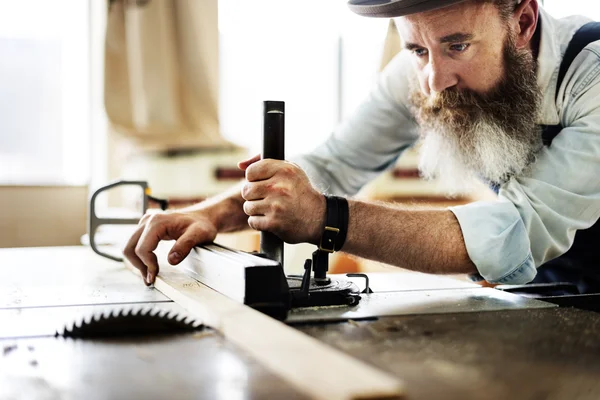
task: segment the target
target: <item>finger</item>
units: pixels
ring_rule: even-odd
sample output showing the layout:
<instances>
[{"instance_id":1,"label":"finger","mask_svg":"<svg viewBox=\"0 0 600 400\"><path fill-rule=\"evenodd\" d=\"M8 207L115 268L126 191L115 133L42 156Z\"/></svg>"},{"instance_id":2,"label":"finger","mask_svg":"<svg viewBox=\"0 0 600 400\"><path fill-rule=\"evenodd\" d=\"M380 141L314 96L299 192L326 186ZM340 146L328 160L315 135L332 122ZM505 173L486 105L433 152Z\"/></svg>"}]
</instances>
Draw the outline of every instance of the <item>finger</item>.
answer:
<instances>
[{"instance_id":1,"label":"finger","mask_svg":"<svg viewBox=\"0 0 600 400\"><path fill-rule=\"evenodd\" d=\"M246 179L248 182L252 182L264 180L268 179L275 175L276 172L286 164L285 161L269 159L265 159L254 163L246 169Z\"/></svg>"},{"instance_id":2,"label":"finger","mask_svg":"<svg viewBox=\"0 0 600 400\"><path fill-rule=\"evenodd\" d=\"M168 260L171 265L177 265L188 256L192 249L198 244L205 243L214 239L211 234L204 229L194 225L192 225L188 230L181 235L171 249L168 256Z\"/></svg>"},{"instance_id":3,"label":"finger","mask_svg":"<svg viewBox=\"0 0 600 400\"><path fill-rule=\"evenodd\" d=\"M155 278L159 271L159 268L156 255L155 256L154 251L158 246L159 242L164 239L171 239L167 232L167 223L163 220L158 219L164 214L156 214L149 220L137 244L135 251L136 254L147 268L147 280L149 284L153 283Z\"/></svg>"},{"instance_id":4,"label":"finger","mask_svg":"<svg viewBox=\"0 0 600 400\"><path fill-rule=\"evenodd\" d=\"M245 171L250 165L260 160L262 155L258 154L249 159L241 161L238 164L238 168Z\"/></svg>"},{"instance_id":5,"label":"finger","mask_svg":"<svg viewBox=\"0 0 600 400\"><path fill-rule=\"evenodd\" d=\"M144 261L148 268L146 278L149 286L155 283L155 279L159 272L159 267L157 257L154 252L149 253L144 259Z\"/></svg>"},{"instance_id":6,"label":"finger","mask_svg":"<svg viewBox=\"0 0 600 400\"><path fill-rule=\"evenodd\" d=\"M250 216L248 219L248 225L253 229L257 231L269 231L269 219L265 216Z\"/></svg>"},{"instance_id":7,"label":"finger","mask_svg":"<svg viewBox=\"0 0 600 400\"><path fill-rule=\"evenodd\" d=\"M241 191L241 195L243 199L249 201L260 200L266 198L273 186L273 183L269 180L265 180L267 181L248 182L243 186Z\"/></svg>"},{"instance_id":8,"label":"finger","mask_svg":"<svg viewBox=\"0 0 600 400\"><path fill-rule=\"evenodd\" d=\"M145 278L148 285L152 284L156 275L158 274L159 268L156 256L154 252L160 240L155 238L159 237L147 227L142 234L135 250L137 256L146 267L146 276Z\"/></svg>"},{"instance_id":9,"label":"finger","mask_svg":"<svg viewBox=\"0 0 600 400\"><path fill-rule=\"evenodd\" d=\"M137 255L135 251L136 247L146 225L140 225L133 234L128 241L123 251L123 254L126 258L133 266L139 270L146 285L151 284L146 281L147 274L147 269L145 265L142 261Z\"/></svg>"},{"instance_id":10,"label":"finger","mask_svg":"<svg viewBox=\"0 0 600 400\"><path fill-rule=\"evenodd\" d=\"M248 201L244 202L243 207L244 212L249 216L265 216L269 209L269 206L267 202L263 200L258 200L256 201Z\"/></svg>"}]
</instances>

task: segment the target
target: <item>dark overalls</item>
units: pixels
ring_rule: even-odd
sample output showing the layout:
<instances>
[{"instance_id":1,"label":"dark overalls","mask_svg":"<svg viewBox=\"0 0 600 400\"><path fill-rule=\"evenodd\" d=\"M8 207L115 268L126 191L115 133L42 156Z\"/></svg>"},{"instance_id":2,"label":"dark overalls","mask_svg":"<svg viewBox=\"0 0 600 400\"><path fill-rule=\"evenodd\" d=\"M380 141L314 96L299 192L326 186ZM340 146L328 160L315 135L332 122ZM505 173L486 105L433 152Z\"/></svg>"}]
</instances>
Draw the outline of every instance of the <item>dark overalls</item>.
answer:
<instances>
[{"instance_id":1,"label":"dark overalls","mask_svg":"<svg viewBox=\"0 0 600 400\"><path fill-rule=\"evenodd\" d=\"M577 231L572 247L563 255L546 263L538 268L537 275L532 283L569 282L577 285L580 293L600 293L600 220L596 222L591 228ZM585 25L577 31L570 42L561 64L557 84L557 95L562 82L570 65L579 53L589 44L600 39L600 22L593 22ZM560 125L543 127L543 141L546 146L551 146L552 140L559 134L563 127ZM600 171L600 165L596 167ZM598 179L600 179L599 171Z\"/></svg>"}]
</instances>

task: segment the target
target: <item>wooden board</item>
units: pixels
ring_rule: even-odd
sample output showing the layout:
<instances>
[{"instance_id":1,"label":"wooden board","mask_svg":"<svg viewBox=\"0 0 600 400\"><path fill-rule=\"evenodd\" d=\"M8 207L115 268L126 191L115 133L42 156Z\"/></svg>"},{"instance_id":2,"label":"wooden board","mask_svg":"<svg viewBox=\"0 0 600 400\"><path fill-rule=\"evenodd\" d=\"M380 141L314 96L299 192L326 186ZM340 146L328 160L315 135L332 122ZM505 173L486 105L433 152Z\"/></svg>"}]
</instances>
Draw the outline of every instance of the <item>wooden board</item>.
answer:
<instances>
[{"instance_id":1,"label":"wooden board","mask_svg":"<svg viewBox=\"0 0 600 400\"><path fill-rule=\"evenodd\" d=\"M402 383L398 379L371 366L357 360L249 307L230 299L200 283L166 262L166 253L169 243L164 243L157 252L161 270L154 287L186 309L190 313L221 333L229 340L248 353L263 365L300 391L314 399L343 399L400 398L404 392Z\"/></svg>"}]
</instances>

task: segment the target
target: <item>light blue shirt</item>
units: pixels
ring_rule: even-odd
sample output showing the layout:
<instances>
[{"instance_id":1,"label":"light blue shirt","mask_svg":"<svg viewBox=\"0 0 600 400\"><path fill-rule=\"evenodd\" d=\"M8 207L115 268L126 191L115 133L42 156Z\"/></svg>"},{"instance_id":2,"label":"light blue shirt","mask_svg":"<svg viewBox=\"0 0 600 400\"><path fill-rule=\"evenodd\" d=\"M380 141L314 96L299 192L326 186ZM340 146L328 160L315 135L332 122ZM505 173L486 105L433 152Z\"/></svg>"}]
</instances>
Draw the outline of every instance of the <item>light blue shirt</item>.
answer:
<instances>
[{"instance_id":1,"label":"light blue shirt","mask_svg":"<svg viewBox=\"0 0 600 400\"><path fill-rule=\"evenodd\" d=\"M564 79L556 97L558 71L562 57L575 31L589 20L583 17L573 17L557 20L540 9L541 38L538 62L538 83L543 93L540 125L556 125L560 123L564 128L553 141L551 147L543 147L530 171L525 175L515 177L500 187L498 201L472 203L450 208L458 219L469 256L481 275L490 283L525 284L535 277L537 267L565 253L572 245L576 231L591 227L600 217L600 41L588 45L573 62ZM419 138L416 123L408 108L409 80L415 79L410 52L401 52L385 69L368 97L350 118L342 122L328 139L312 153L293 160L301 165L318 188L329 193L353 195L369 181L394 164L398 156Z\"/></svg>"}]
</instances>

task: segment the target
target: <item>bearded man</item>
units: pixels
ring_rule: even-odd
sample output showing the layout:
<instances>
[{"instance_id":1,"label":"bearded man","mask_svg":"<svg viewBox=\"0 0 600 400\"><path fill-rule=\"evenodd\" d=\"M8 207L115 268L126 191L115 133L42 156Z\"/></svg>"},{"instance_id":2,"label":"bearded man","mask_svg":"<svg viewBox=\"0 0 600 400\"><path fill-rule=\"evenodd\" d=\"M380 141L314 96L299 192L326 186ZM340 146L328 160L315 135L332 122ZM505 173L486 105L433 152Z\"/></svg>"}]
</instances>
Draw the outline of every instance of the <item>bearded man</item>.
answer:
<instances>
[{"instance_id":1,"label":"bearded man","mask_svg":"<svg viewBox=\"0 0 600 400\"><path fill-rule=\"evenodd\" d=\"M349 8L362 15L395 18L406 48L387 66L369 97L319 148L293 162L254 158L239 164L246 172L246 180L241 190L237 189L182 211L144 217L123 253L141 271L147 284L153 283L159 268L153 251L161 239L177 239L168 257L170 264L178 264L196 244L212 241L218 232L229 232L246 228L272 232L288 243L310 242L329 250L341 250L350 254L427 273L446 274L466 273L481 276L490 283L521 284L536 281L568 281L578 284L582 292L600 291L600 227L596 223L600 217L600 44L593 37L600 29L582 17L555 20L532 0L350 0ZM418 210L321 194L353 195L370 180L392 165L401 152L421 140L421 170L426 177L437 177L455 192L469 186L475 180L484 180L498 192L498 201L476 202L447 209ZM339 219L330 217L339 208Z\"/></svg>"}]
</instances>

